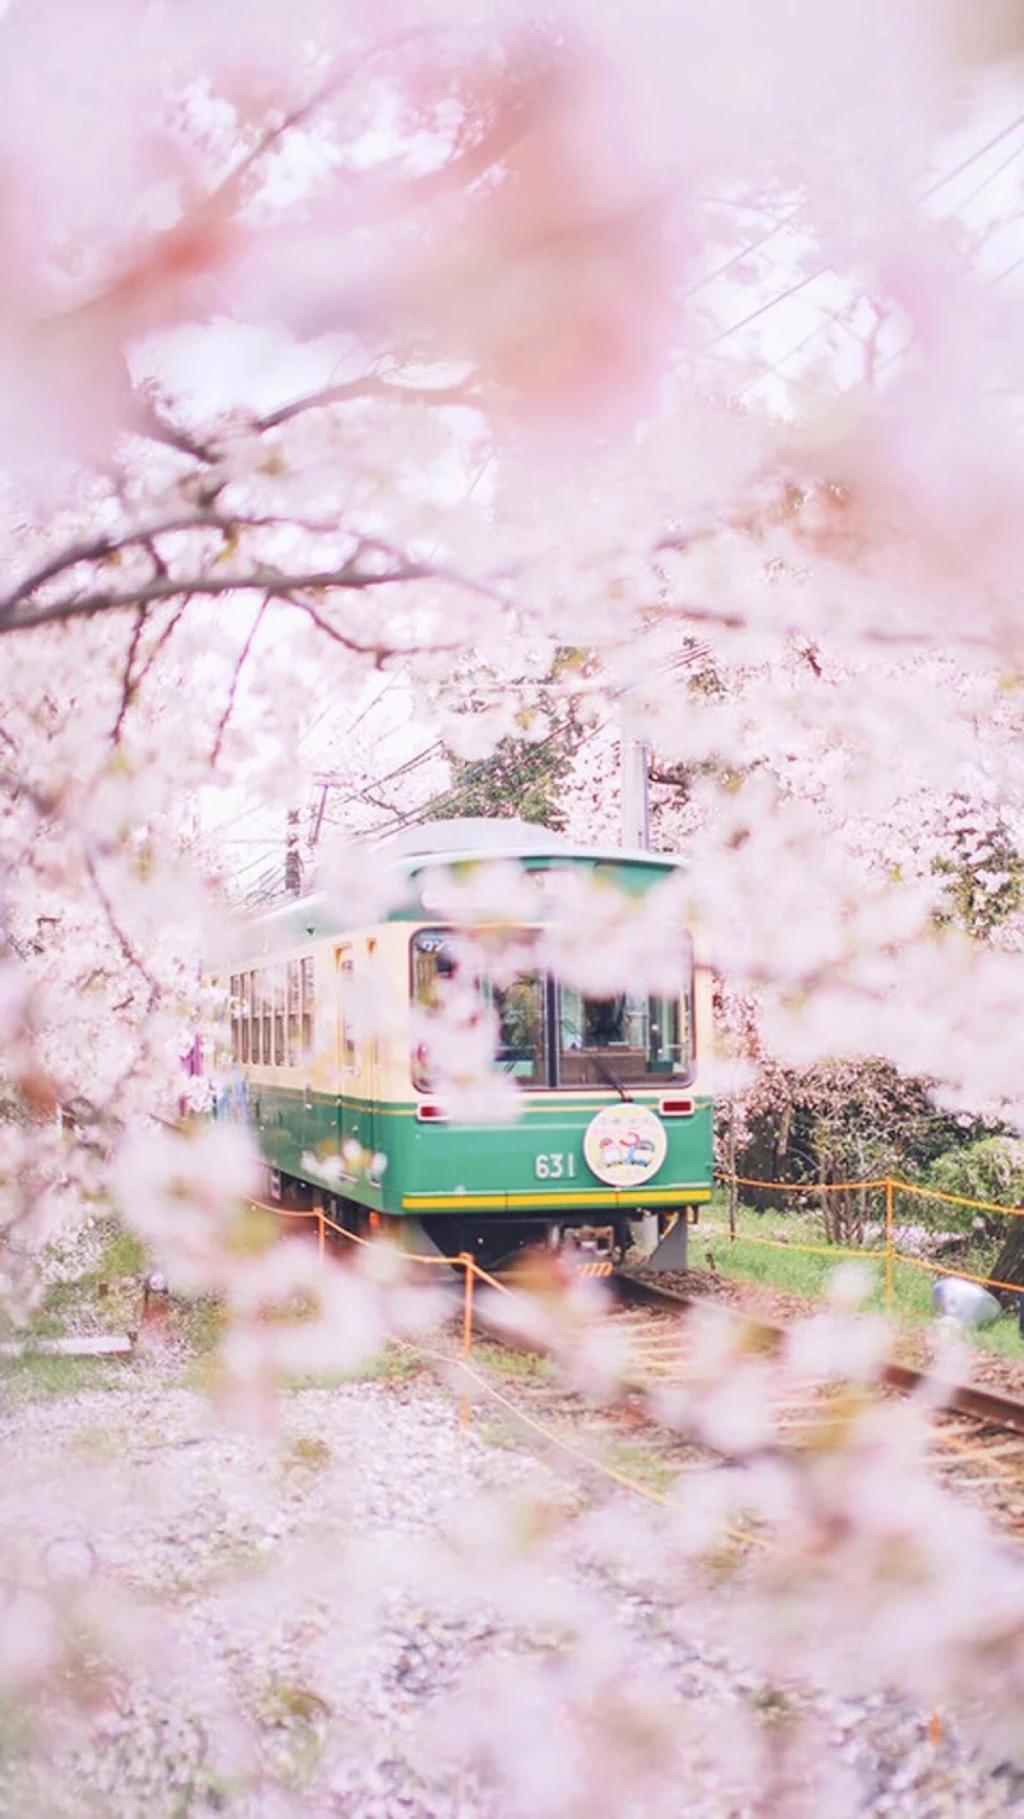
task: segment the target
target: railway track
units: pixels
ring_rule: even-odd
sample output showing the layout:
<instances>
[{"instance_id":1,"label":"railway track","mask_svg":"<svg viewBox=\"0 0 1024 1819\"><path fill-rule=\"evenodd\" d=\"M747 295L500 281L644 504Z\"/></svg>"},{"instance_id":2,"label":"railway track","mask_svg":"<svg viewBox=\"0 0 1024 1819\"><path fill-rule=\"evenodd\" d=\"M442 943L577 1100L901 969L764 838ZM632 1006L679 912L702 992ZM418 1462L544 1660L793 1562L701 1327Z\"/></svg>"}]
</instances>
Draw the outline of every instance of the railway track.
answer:
<instances>
[{"instance_id":1,"label":"railway track","mask_svg":"<svg viewBox=\"0 0 1024 1819\"><path fill-rule=\"evenodd\" d=\"M944 1406L931 1418L929 1464L951 1491L977 1504L1016 1544L1024 1543L1024 1403L994 1390L961 1384L948 1390ZM741 1317L721 1301L662 1288L617 1271L608 1280L615 1302L603 1319L617 1336L618 1379L642 1396L659 1389L684 1391L697 1381L697 1352L686 1316L709 1307L736 1319ZM804 1384L796 1395L790 1388L772 1410L772 1444L783 1450L814 1447L835 1417L834 1384L823 1381ZM890 1364L881 1374L886 1393L896 1397L926 1392L927 1374L906 1365ZM788 1328L769 1319L743 1314L742 1321L763 1353L782 1349ZM541 1351L541 1346L509 1337L502 1327L488 1322L485 1307L478 1308L482 1325L492 1339L527 1350ZM644 1418L657 1425L657 1417L647 1410Z\"/></svg>"},{"instance_id":2,"label":"railway track","mask_svg":"<svg viewBox=\"0 0 1024 1819\"><path fill-rule=\"evenodd\" d=\"M1024 1543L1024 1403L1001 1392L973 1385L955 1385L947 1391L944 1406L931 1419L931 1451L933 1467L952 1490L980 1504L1005 1532ZM615 1304L604 1320L620 1335L619 1369L622 1380L641 1392L661 1387L685 1389L694 1379L695 1352L686 1314L709 1308L741 1321L764 1351L780 1350L788 1328L761 1315L739 1314L719 1299L681 1293L615 1270L607 1278ZM773 1431L777 1445L791 1449L814 1445L824 1422L831 1420L829 1383L809 1384L799 1397L788 1396L773 1412ZM891 1362L883 1370L883 1381L890 1394L906 1396L925 1391L926 1373L909 1366ZM495 1341L524 1350L541 1351L539 1344L512 1337L503 1325L488 1319L486 1305L477 1299L474 1324ZM462 1296L452 1296L461 1319Z\"/></svg>"},{"instance_id":3,"label":"railway track","mask_svg":"<svg viewBox=\"0 0 1024 1819\"><path fill-rule=\"evenodd\" d=\"M931 1464L955 1493L970 1496L1017 1538L1024 1541L1024 1402L988 1388L957 1384L948 1390L944 1406L932 1419ZM624 1332L629 1376L641 1387L684 1385L692 1378L692 1350L688 1343L684 1315L705 1305L721 1309L723 1303L685 1295L618 1273L612 1283L618 1306L610 1318ZM775 1427L780 1446L811 1446L829 1412L827 1385L810 1385L806 1395L775 1410ZM883 1369L882 1380L892 1394L905 1396L925 1391L926 1372L892 1362ZM743 1315L745 1325L754 1329L763 1348L777 1351L784 1343L787 1328L775 1321Z\"/></svg>"}]
</instances>

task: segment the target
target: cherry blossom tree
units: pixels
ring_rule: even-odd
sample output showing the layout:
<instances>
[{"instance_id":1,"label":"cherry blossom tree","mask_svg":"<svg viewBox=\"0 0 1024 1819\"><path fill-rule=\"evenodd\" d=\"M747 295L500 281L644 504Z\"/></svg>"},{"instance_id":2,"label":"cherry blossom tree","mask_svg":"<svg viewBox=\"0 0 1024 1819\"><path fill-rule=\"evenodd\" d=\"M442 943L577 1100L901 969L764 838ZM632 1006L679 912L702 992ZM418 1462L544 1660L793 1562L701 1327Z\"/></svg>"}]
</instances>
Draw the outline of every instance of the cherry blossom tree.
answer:
<instances>
[{"instance_id":1,"label":"cherry blossom tree","mask_svg":"<svg viewBox=\"0 0 1024 1819\"><path fill-rule=\"evenodd\" d=\"M177 1286L225 1300L224 1386L236 1413L258 1418L287 1368L349 1364L392 1324L416 1325L400 1287L368 1270L364 1297L298 1263L282 1279L238 1230L254 1158L241 1136L154 1128L178 1110L181 1052L219 1013L199 982L201 956L223 912L226 866L202 835L208 792L243 790L284 819L313 781L294 760L315 699L355 700L374 672L397 673L452 751L484 761L526 714L579 714L572 832L604 840L615 815L614 748L620 729L651 741L665 792L659 837L692 853L674 913L691 921L736 992L758 997L764 1045L789 1065L869 1054L936 1081L948 1104L1020 1121L1018 877L1024 830L1020 687L1020 265L1021 29L1010 1L841 0L825 9L779 0L620 10L502 0L480 15L441 0L387 10L310 0L181 5L10 0L0 16L0 515L0 772L3 1288L15 1318L32 1308L38 1249L71 1216L115 1199ZM931 1602L925 1638L879 1619L865 1656L918 1697L951 1696L987 1664L1005 1717L1020 1681L1019 1587L1000 1599L997 1632L983 1624L971 1522L954 1526L911 1462L900 1478L901 1421L855 1422L821 1471L761 1469L773 1381L714 1345L707 1397L679 1423L757 1470L741 1493L789 1539L790 1595L773 1606L770 1569L752 1601L772 1660L810 1660L830 1598L836 1659L889 1577L914 1510ZM672 964L670 917L621 926L581 896L551 939L582 986ZM21 1686L62 1682L61 1599L18 1581ZM860 1385L877 1371L840 1319L780 1367L799 1376L810 1350ZM581 1735L592 1735L607 1684L582 1648ZM465 677L483 664L507 686L467 722ZM478 1087L489 1058L469 1023L450 1063ZM328 888L373 891L372 872L325 853ZM737 1513L711 1484L707 1534ZM295 1301L314 1309L309 1333L288 1324ZM552 687L565 649L588 658Z\"/></svg>"}]
</instances>

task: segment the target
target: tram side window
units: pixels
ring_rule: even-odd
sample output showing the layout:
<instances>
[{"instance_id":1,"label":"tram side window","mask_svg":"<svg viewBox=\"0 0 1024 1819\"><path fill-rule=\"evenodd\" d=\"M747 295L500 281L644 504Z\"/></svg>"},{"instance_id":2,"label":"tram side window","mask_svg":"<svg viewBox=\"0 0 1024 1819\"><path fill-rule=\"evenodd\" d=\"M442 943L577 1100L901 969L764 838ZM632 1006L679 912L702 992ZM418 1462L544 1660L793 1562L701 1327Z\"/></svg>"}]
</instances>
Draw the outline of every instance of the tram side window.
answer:
<instances>
[{"instance_id":1,"label":"tram side window","mask_svg":"<svg viewBox=\"0 0 1024 1819\"><path fill-rule=\"evenodd\" d=\"M314 961L312 956L306 956L300 961L301 979L301 1043L303 1054L307 1056L311 1054L313 1046L313 1035L315 1020L315 984Z\"/></svg>"},{"instance_id":2,"label":"tram side window","mask_svg":"<svg viewBox=\"0 0 1024 1819\"><path fill-rule=\"evenodd\" d=\"M259 973L255 971L250 974L250 1006L251 1012L250 1057L251 1063L258 1064L261 1058Z\"/></svg>"},{"instance_id":3,"label":"tram side window","mask_svg":"<svg viewBox=\"0 0 1024 1819\"><path fill-rule=\"evenodd\" d=\"M263 1065L273 1065L271 976L269 970L264 968L260 973L262 1048Z\"/></svg>"},{"instance_id":4,"label":"tram side window","mask_svg":"<svg viewBox=\"0 0 1024 1819\"><path fill-rule=\"evenodd\" d=\"M231 1056L233 1061L237 1063L240 1058L240 977L232 974L229 985L229 1004L231 1039Z\"/></svg>"},{"instance_id":5,"label":"tram side window","mask_svg":"<svg viewBox=\"0 0 1024 1819\"><path fill-rule=\"evenodd\" d=\"M241 993L240 1006L240 1059L243 1064L248 1063L250 1055L251 995L252 981L252 973L243 973L240 980Z\"/></svg>"},{"instance_id":6,"label":"tram side window","mask_svg":"<svg viewBox=\"0 0 1024 1819\"><path fill-rule=\"evenodd\" d=\"M273 1054L274 1064L279 1067L286 1065L285 1025L286 969L283 965L278 965L271 969L271 983L273 998L274 1045Z\"/></svg>"},{"instance_id":7,"label":"tram side window","mask_svg":"<svg viewBox=\"0 0 1024 1819\"><path fill-rule=\"evenodd\" d=\"M299 1065L300 1018L300 964L298 960L292 960L287 963L287 1063L291 1068Z\"/></svg>"},{"instance_id":8,"label":"tram side window","mask_svg":"<svg viewBox=\"0 0 1024 1819\"><path fill-rule=\"evenodd\" d=\"M356 1045L352 997L354 978L354 964L351 955L342 956L339 968L339 1007L340 1057L342 1070L352 1072L356 1066Z\"/></svg>"}]
</instances>

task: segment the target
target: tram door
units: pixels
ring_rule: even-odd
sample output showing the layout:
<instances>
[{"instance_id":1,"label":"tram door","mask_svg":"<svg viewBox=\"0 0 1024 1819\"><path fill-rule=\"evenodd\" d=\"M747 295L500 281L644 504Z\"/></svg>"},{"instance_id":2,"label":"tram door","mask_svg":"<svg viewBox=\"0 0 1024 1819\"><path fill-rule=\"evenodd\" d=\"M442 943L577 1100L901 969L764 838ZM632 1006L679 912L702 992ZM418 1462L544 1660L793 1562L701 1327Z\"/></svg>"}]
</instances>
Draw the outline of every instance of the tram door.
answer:
<instances>
[{"instance_id":1,"label":"tram door","mask_svg":"<svg viewBox=\"0 0 1024 1819\"><path fill-rule=\"evenodd\" d=\"M337 1112L338 1118L337 1140L343 1168L347 1174L350 1169L346 1147L354 1135L355 1112L354 1099L357 1089L356 1047L354 1009L354 989L355 971L353 950L350 944L335 948L335 972L336 1054L338 1090Z\"/></svg>"},{"instance_id":2,"label":"tram door","mask_svg":"<svg viewBox=\"0 0 1024 1819\"><path fill-rule=\"evenodd\" d=\"M366 960L361 965L354 944L346 943L335 948L338 1091L338 1139L344 1173L343 1190L353 1194L360 1177L365 1181L365 1175L359 1164L359 1150L371 1155L375 1149L376 1037L364 1028L365 1018L359 1014L367 995ZM368 942L368 958L373 949Z\"/></svg>"},{"instance_id":3,"label":"tram door","mask_svg":"<svg viewBox=\"0 0 1024 1819\"><path fill-rule=\"evenodd\" d=\"M363 1047L365 1088L368 1101L363 1118L363 1130L361 1140L369 1157L375 1156L380 1146L379 1079L380 1039L376 1009L378 1004L377 955L377 940L369 936L365 943L363 982L364 1005L374 1006L374 1013L368 1015L364 1007L362 1041Z\"/></svg>"}]
</instances>

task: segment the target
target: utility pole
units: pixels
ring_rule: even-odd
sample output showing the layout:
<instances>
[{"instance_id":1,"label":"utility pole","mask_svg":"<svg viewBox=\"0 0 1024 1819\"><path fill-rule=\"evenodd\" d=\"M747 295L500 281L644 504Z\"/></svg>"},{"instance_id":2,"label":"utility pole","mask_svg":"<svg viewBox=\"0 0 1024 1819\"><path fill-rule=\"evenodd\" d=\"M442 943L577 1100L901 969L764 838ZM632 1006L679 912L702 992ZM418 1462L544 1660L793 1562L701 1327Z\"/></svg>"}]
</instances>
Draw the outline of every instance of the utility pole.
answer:
<instances>
[{"instance_id":1,"label":"utility pole","mask_svg":"<svg viewBox=\"0 0 1024 1819\"><path fill-rule=\"evenodd\" d=\"M300 820L298 808L288 809L287 817L285 859L285 889L288 894L297 896L301 893L302 881L302 862L299 842L300 838Z\"/></svg>"},{"instance_id":2,"label":"utility pole","mask_svg":"<svg viewBox=\"0 0 1024 1819\"><path fill-rule=\"evenodd\" d=\"M309 841L310 849L315 849L318 843L323 823L328 793L332 786L328 779L321 783L320 797L313 818Z\"/></svg>"},{"instance_id":3,"label":"utility pole","mask_svg":"<svg viewBox=\"0 0 1024 1819\"><path fill-rule=\"evenodd\" d=\"M620 739L621 822L621 838L624 849L650 850L650 825L648 779L650 756L650 747L646 741L630 737L623 733Z\"/></svg>"}]
</instances>

